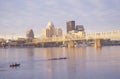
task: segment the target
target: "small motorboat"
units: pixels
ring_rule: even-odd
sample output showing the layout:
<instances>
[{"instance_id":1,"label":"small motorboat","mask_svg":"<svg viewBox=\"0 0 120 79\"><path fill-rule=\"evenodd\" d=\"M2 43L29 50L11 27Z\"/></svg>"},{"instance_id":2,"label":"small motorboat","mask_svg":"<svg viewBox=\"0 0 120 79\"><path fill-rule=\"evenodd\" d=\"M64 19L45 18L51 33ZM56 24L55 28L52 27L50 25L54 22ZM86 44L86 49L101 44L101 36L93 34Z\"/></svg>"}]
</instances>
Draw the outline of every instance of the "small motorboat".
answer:
<instances>
[{"instance_id":1,"label":"small motorboat","mask_svg":"<svg viewBox=\"0 0 120 79\"><path fill-rule=\"evenodd\" d=\"M11 64L10 67L19 67L21 65L16 63L15 64Z\"/></svg>"}]
</instances>

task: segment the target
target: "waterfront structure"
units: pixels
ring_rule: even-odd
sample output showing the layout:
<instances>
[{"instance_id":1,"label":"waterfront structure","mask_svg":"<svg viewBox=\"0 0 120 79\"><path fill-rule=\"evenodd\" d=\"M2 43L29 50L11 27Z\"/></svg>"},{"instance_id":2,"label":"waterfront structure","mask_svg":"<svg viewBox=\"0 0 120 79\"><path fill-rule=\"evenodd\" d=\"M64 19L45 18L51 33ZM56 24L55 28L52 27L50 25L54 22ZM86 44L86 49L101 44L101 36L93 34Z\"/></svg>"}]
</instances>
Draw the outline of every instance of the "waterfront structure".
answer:
<instances>
[{"instance_id":1,"label":"waterfront structure","mask_svg":"<svg viewBox=\"0 0 120 79\"><path fill-rule=\"evenodd\" d=\"M6 42L5 39L1 38L0 39L0 46L2 46L2 44Z\"/></svg>"},{"instance_id":2,"label":"waterfront structure","mask_svg":"<svg viewBox=\"0 0 120 79\"><path fill-rule=\"evenodd\" d=\"M0 38L0 43L4 42L5 40L2 38Z\"/></svg>"},{"instance_id":3,"label":"waterfront structure","mask_svg":"<svg viewBox=\"0 0 120 79\"><path fill-rule=\"evenodd\" d=\"M17 41L18 45L23 45L26 41L26 39L24 38L18 38Z\"/></svg>"},{"instance_id":4,"label":"waterfront structure","mask_svg":"<svg viewBox=\"0 0 120 79\"><path fill-rule=\"evenodd\" d=\"M27 31L26 34L26 38L29 39L34 39L34 33L32 29L31 29Z\"/></svg>"},{"instance_id":5,"label":"waterfront structure","mask_svg":"<svg viewBox=\"0 0 120 79\"><path fill-rule=\"evenodd\" d=\"M75 21L69 21L66 23L67 27L67 33L68 33L73 30L75 30Z\"/></svg>"},{"instance_id":6,"label":"waterfront structure","mask_svg":"<svg viewBox=\"0 0 120 79\"><path fill-rule=\"evenodd\" d=\"M9 39L8 41L7 39L8 46L16 46L18 44L17 41L18 40Z\"/></svg>"}]
</instances>

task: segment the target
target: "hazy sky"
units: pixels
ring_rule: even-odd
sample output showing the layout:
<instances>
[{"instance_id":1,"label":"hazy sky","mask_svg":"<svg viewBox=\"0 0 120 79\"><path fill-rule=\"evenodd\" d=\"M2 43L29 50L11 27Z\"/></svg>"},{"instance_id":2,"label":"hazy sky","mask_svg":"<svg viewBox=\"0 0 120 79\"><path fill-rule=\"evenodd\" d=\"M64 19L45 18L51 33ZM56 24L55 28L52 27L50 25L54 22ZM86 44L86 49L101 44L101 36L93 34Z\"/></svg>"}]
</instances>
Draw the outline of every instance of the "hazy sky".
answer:
<instances>
[{"instance_id":1,"label":"hazy sky","mask_svg":"<svg viewBox=\"0 0 120 79\"><path fill-rule=\"evenodd\" d=\"M29 29L33 29L34 32L36 36L40 36L42 32L42 29L44 29L49 21L51 21L54 23L55 27L59 27L66 31L66 21L73 20L77 21L76 22L76 25L80 24L84 26L87 32L104 31L109 31L113 30L120 29L120 0L0 0L0 34L1 36L6 35L25 35L26 31Z\"/></svg>"}]
</instances>

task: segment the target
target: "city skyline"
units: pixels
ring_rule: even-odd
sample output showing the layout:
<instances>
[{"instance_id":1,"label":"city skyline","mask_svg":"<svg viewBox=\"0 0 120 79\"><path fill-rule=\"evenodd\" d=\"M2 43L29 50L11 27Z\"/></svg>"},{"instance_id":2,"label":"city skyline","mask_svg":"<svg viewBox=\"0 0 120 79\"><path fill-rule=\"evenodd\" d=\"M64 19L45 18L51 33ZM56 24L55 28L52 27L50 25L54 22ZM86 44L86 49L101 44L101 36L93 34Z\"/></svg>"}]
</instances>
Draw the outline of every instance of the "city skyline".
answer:
<instances>
[{"instance_id":1,"label":"city skyline","mask_svg":"<svg viewBox=\"0 0 120 79\"><path fill-rule=\"evenodd\" d=\"M74 0L65 0L67 1L61 0L51 0L53 1L45 0L19 0L21 1L15 0L11 0L13 1L7 0L0 0L0 29L0 36L3 35L3 36L8 35L18 35L22 36L25 35L26 31L29 29L33 29L34 33L35 31L35 36L40 36L42 33L42 29L44 29L49 21L51 21L54 23L55 27L60 27L66 34L66 22L72 20L76 21L76 24L84 25L86 31L88 32L92 32L99 31L99 32L104 31L108 31L120 29L120 22L119 24L120 18L120 9L119 5L120 1L118 0L78 0L72 1Z\"/></svg>"}]
</instances>

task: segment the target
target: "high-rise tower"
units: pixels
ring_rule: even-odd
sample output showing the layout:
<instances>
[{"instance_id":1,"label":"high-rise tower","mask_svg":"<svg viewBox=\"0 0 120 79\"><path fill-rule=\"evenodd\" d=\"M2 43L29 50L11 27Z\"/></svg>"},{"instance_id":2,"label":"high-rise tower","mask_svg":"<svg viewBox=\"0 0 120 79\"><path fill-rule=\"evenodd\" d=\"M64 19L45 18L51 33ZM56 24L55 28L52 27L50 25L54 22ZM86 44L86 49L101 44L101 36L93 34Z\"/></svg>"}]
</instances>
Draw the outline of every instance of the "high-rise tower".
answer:
<instances>
[{"instance_id":1,"label":"high-rise tower","mask_svg":"<svg viewBox=\"0 0 120 79\"><path fill-rule=\"evenodd\" d=\"M67 33L69 33L69 31L75 30L75 21L69 21L65 24L67 24Z\"/></svg>"},{"instance_id":2,"label":"high-rise tower","mask_svg":"<svg viewBox=\"0 0 120 79\"><path fill-rule=\"evenodd\" d=\"M49 37L62 36L62 29L60 28L55 28L53 22L48 22L47 26L46 27L43 31L43 36L44 38Z\"/></svg>"},{"instance_id":3,"label":"high-rise tower","mask_svg":"<svg viewBox=\"0 0 120 79\"><path fill-rule=\"evenodd\" d=\"M79 31L84 32L85 30L83 25L76 25L76 31Z\"/></svg>"},{"instance_id":4,"label":"high-rise tower","mask_svg":"<svg viewBox=\"0 0 120 79\"><path fill-rule=\"evenodd\" d=\"M65 24L67 24L67 33L70 31L75 30L75 21L69 21Z\"/></svg>"},{"instance_id":5,"label":"high-rise tower","mask_svg":"<svg viewBox=\"0 0 120 79\"><path fill-rule=\"evenodd\" d=\"M32 29L31 29L27 31L26 34L27 39L34 39L34 33Z\"/></svg>"}]
</instances>

